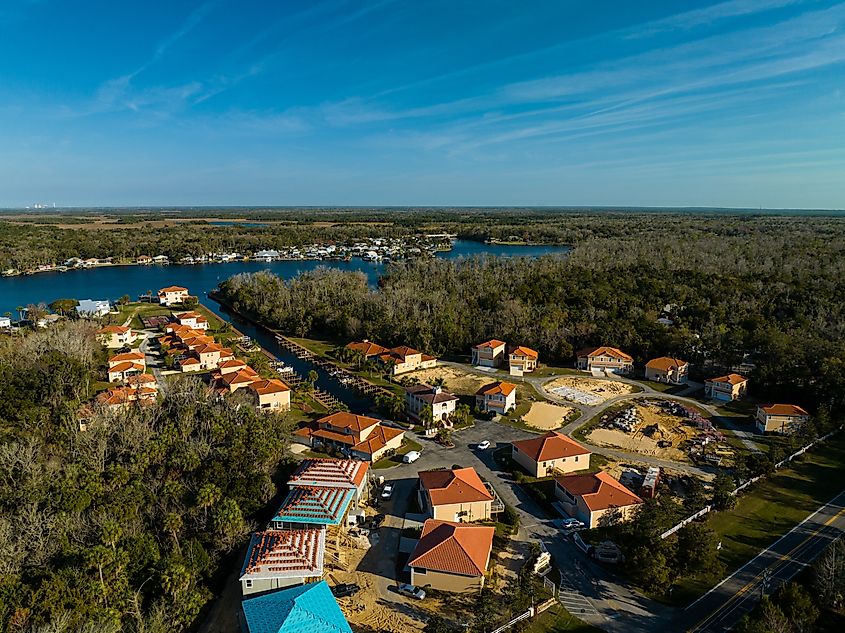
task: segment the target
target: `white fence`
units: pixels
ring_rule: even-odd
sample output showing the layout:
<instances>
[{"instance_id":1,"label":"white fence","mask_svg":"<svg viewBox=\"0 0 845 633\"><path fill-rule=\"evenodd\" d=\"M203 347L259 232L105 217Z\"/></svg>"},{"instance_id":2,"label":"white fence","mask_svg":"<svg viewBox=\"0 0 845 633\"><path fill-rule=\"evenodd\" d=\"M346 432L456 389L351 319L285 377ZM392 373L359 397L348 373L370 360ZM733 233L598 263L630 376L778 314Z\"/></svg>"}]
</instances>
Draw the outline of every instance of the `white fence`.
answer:
<instances>
[{"instance_id":1,"label":"white fence","mask_svg":"<svg viewBox=\"0 0 845 633\"><path fill-rule=\"evenodd\" d=\"M496 629L489 633L500 633L508 629L513 625L534 615L534 607L530 607L529 610L518 616L514 618L507 623Z\"/></svg>"},{"instance_id":2,"label":"white fence","mask_svg":"<svg viewBox=\"0 0 845 633\"><path fill-rule=\"evenodd\" d=\"M816 439L774 465L774 469L776 470L790 463L792 460L801 455L818 443L828 439L840 431L842 428L841 426L829 433ZM693 521L713 510L712 504L709 504L701 510L687 517L671 528L660 535L660 539L665 539ZM740 492L766 476L764 475L759 475L744 482L730 493L733 497Z\"/></svg>"}]
</instances>

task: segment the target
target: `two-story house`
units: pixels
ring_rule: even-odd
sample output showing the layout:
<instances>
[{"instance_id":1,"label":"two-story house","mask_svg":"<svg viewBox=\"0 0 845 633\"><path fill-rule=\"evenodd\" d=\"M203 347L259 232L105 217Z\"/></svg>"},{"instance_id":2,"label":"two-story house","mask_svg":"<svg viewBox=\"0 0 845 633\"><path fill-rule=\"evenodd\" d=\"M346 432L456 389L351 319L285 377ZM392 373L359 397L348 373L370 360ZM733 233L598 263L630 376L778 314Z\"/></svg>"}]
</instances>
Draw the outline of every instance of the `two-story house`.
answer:
<instances>
[{"instance_id":1,"label":"two-story house","mask_svg":"<svg viewBox=\"0 0 845 633\"><path fill-rule=\"evenodd\" d=\"M506 342L495 339L490 339L471 348L471 363L476 366L496 368L501 366L504 362L506 349Z\"/></svg>"},{"instance_id":2,"label":"two-story house","mask_svg":"<svg viewBox=\"0 0 845 633\"><path fill-rule=\"evenodd\" d=\"M683 360L671 357L660 357L648 361L645 366L645 378L652 381L677 385L686 384L688 380L689 363Z\"/></svg>"},{"instance_id":3,"label":"two-story house","mask_svg":"<svg viewBox=\"0 0 845 633\"><path fill-rule=\"evenodd\" d=\"M187 288L176 286L168 286L170 287L161 288L158 292L158 299L160 304L166 306L170 306L184 303L190 296Z\"/></svg>"},{"instance_id":4,"label":"two-story house","mask_svg":"<svg viewBox=\"0 0 845 633\"><path fill-rule=\"evenodd\" d=\"M540 478L548 476L556 472L565 474L580 470L589 469L591 452L587 449L565 435L555 431L550 431L541 436L512 442L512 459L526 470L531 476Z\"/></svg>"},{"instance_id":5,"label":"two-story house","mask_svg":"<svg viewBox=\"0 0 845 633\"><path fill-rule=\"evenodd\" d=\"M783 434L793 433L809 420L809 413L801 407L793 404L770 404L757 406L756 423L758 431L762 433L771 432Z\"/></svg>"},{"instance_id":6,"label":"two-story house","mask_svg":"<svg viewBox=\"0 0 845 633\"><path fill-rule=\"evenodd\" d=\"M407 346L400 346L392 348L386 352L379 355L376 358L380 363L388 367L389 371L392 375L397 375L421 369L430 368L436 366L436 358L423 353Z\"/></svg>"},{"instance_id":7,"label":"two-story house","mask_svg":"<svg viewBox=\"0 0 845 633\"><path fill-rule=\"evenodd\" d=\"M723 376L707 379L705 382L705 397L723 401L733 401L741 398L747 393L748 379L736 373L731 373Z\"/></svg>"},{"instance_id":8,"label":"two-story house","mask_svg":"<svg viewBox=\"0 0 845 633\"><path fill-rule=\"evenodd\" d=\"M431 518L459 522L467 522L489 520L492 516L494 496L472 467L445 470L433 470L418 472L419 480L418 501L423 512Z\"/></svg>"},{"instance_id":9,"label":"two-story house","mask_svg":"<svg viewBox=\"0 0 845 633\"><path fill-rule=\"evenodd\" d=\"M589 528L598 527L603 516L610 513L613 519L619 522L629 520L640 507L642 500L622 484L606 473L600 471L596 473L565 475L555 478L555 495L568 515L581 521Z\"/></svg>"},{"instance_id":10,"label":"two-story house","mask_svg":"<svg viewBox=\"0 0 845 633\"><path fill-rule=\"evenodd\" d=\"M593 371L609 372L619 374L630 374L633 370L633 358L626 353L614 347L603 346L599 347L588 348L578 352L576 366L578 370L594 372Z\"/></svg>"},{"instance_id":11,"label":"two-story house","mask_svg":"<svg viewBox=\"0 0 845 633\"><path fill-rule=\"evenodd\" d=\"M112 349L118 349L132 344L137 340L137 336L128 326L110 325L102 328L97 331L97 338L100 343L106 347Z\"/></svg>"},{"instance_id":12,"label":"two-story house","mask_svg":"<svg viewBox=\"0 0 845 633\"><path fill-rule=\"evenodd\" d=\"M255 408L259 411L273 411L277 412L290 410L291 404L291 391L289 387L280 380L272 378L265 380L256 380L247 386L253 398Z\"/></svg>"},{"instance_id":13,"label":"two-story house","mask_svg":"<svg viewBox=\"0 0 845 633\"><path fill-rule=\"evenodd\" d=\"M510 373L516 375L533 372L537 369L539 354L536 350L523 346L518 346L510 351L509 356L509 365Z\"/></svg>"},{"instance_id":14,"label":"two-story house","mask_svg":"<svg viewBox=\"0 0 845 633\"><path fill-rule=\"evenodd\" d=\"M181 325L186 325L195 330L200 330L204 331L209 328L209 324L207 318L198 312L193 311L186 312L174 315L177 322Z\"/></svg>"},{"instance_id":15,"label":"two-story house","mask_svg":"<svg viewBox=\"0 0 845 633\"><path fill-rule=\"evenodd\" d=\"M112 356L108 360L108 382L115 382L123 381L132 376L145 372L146 367L144 354L140 352L127 352Z\"/></svg>"},{"instance_id":16,"label":"two-story house","mask_svg":"<svg viewBox=\"0 0 845 633\"><path fill-rule=\"evenodd\" d=\"M516 407L516 385L512 383L500 381L496 381L480 388L475 395L476 407L479 411L496 413L497 414L505 414Z\"/></svg>"},{"instance_id":17,"label":"two-story house","mask_svg":"<svg viewBox=\"0 0 845 633\"><path fill-rule=\"evenodd\" d=\"M459 398L438 386L421 383L405 387L405 395L406 413L413 422L420 422L420 414L427 406L431 408L432 416L432 421L447 421L456 408Z\"/></svg>"},{"instance_id":18,"label":"two-story house","mask_svg":"<svg viewBox=\"0 0 845 633\"><path fill-rule=\"evenodd\" d=\"M383 456L400 448L404 438L404 431L382 425L377 419L341 411L319 419L315 423L307 425L294 432L294 440L312 447L324 447L336 449L351 457L373 462L377 461Z\"/></svg>"},{"instance_id":19,"label":"two-story house","mask_svg":"<svg viewBox=\"0 0 845 633\"><path fill-rule=\"evenodd\" d=\"M495 530L493 526L470 525L432 519L427 519L424 524L420 538L408 561L411 572L411 581L414 585L444 591L460 593L478 592L483 588L490 561Z\"/></svg>"}]
</instances>

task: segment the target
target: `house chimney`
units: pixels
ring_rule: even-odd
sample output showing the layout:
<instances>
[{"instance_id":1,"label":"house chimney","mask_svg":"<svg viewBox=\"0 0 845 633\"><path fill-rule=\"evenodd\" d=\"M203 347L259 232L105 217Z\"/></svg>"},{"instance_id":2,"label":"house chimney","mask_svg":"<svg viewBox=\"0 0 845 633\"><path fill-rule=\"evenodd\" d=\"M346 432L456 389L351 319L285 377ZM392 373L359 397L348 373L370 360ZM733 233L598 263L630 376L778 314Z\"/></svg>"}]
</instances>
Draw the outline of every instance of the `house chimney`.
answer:
<instances>
[{"instance_id":1,"label":"house chimney","mask_svg":"<svg viewBox=\"0 0 845 633\"><path fill-rule=\"evenodd\" d=\"M436 395L440 394L442 390L443 389L439 386L434 386L433 389L433 393Z\"/></svg>"}]
</instances>

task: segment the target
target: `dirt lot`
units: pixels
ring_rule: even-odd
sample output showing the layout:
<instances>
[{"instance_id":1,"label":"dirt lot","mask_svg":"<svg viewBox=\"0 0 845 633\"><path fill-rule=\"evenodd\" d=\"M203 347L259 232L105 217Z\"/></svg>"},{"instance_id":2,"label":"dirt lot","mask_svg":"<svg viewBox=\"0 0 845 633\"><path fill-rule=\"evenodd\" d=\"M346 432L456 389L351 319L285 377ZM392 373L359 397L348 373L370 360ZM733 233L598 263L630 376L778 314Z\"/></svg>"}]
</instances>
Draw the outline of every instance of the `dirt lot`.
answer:
<instances>
[{"instance_id":1,"label":"dirt lot","mask_svg":"<svg viewBox=\"0 0 845 633\"><path fill-rule=\"evenodd\" d=\"M563 424L567 417L574 409L572 408L544 402L536 402L531 405L531 409L522 418L525 423L533 427L543 430L551 430L560 428Z\"/></svg>"},{"instance_id":2,"label":"dirt lot","mask_svg":"<svg viewBox=\"0 0 845 633\"><path fill-rule=\"evenodd\" d=\"M430 383L437 378L442 378L445 382L445 389L457 395L475 395L479 388L494 381L492 377L489 378L461 371L451 367L435 367L405 374L403 375L415 378L421 382Z\"/></svg>"},{"instance_id":3,"label":"dirt lot","mask_svg":"<svg viewBox=\"0 0 845 633\"><path fill-rule=\"evenodd\" d=\"M586 437L594 444L619 448L632 452L664 459L686 462L690 461L687 453L679 448L684 441L698 436L702 432L684 418L667 413L654 404L643 402L632 405L640 416L640 421L631 433L612 427L595 429ZM663 440L671 442L671 447L661 448L657 443ZM654 429L650 436L643 432L649 428Z\"/></svg>"},{"instance_id":4,"label":"dirt lot","mask_svg":"<svg viewBox=\"0 0 845 633\"><path fill-rule=\"evenodd\" d=\"M586 404L596 404L617 396L629 394L635 391L634 387L624 382L585 377L571 376L563 376L550 381L544 385L545 389L567 399L575 401L582 401ZM584 398L579 397L579 393L588 397Z\"/></svg>"}]
</instances>

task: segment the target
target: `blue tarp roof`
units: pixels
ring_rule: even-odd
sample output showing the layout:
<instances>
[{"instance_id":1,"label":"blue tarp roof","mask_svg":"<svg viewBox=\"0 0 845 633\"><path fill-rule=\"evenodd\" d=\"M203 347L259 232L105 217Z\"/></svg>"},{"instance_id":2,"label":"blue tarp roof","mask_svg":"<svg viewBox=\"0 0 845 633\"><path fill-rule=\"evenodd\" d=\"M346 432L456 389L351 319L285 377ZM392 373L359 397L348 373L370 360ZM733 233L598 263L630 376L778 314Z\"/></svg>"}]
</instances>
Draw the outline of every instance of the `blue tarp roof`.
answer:
<instances>
[{"instance_id":1,"label":"blue tarp roof","mask_svg":"<svg viewBox=\"0 0 845 633\"><path fill-rule=\"evenodd\" d=\"M248 633L353 633L351 629L325 581L314 583L277 591L244 600L242 606L246 622Z\"/></svg>"}]
</instances>

